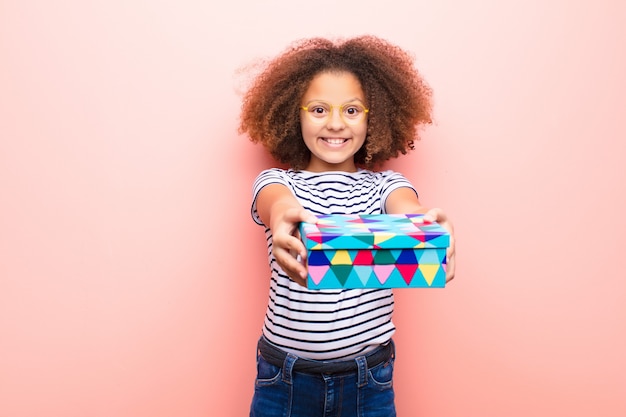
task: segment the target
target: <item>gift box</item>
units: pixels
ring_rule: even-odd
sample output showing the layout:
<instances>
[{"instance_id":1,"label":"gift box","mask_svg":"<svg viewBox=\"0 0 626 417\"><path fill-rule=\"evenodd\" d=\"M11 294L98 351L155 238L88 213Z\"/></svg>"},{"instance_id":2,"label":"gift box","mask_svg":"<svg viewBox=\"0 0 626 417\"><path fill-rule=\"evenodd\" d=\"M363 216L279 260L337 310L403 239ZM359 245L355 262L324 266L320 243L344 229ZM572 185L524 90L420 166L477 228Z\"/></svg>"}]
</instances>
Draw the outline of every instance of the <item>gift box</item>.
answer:
<instances>
[{"instance_id":1,"label":"gift box","mask_svg":"<svg viewBox=\"0 0 626 417\"><path fill-rule=\"evenodd\" d=\"M299 228L301 238L307 250L307 260L308 272L307 285L309 289L366 288L394 288L445 287L446 251L450 241L449 233L441 226L434 222L424 222L422 214L361 214L359 215L317 215L318 223L300 223Z\"/></svg>"}]
</instances>

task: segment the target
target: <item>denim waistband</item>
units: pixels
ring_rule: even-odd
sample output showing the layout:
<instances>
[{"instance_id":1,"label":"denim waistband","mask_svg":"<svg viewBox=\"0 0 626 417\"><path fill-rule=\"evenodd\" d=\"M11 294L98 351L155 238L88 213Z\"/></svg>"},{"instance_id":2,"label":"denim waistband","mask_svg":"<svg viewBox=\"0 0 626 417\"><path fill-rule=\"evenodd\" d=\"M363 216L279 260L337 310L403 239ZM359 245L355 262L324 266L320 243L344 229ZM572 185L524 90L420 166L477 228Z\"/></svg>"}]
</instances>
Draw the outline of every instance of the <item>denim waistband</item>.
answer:
<instances>
[{"instance_id":1,"label":"denim waistband","mask_svg":"<svg viewBox=\"0 0 626 417\"><path fill-rule=\"evenodd\" d=\"M293 370L299 372L313 374L332 374L352 372L357 371L358 367L356 359L333 361L320 361L307 359L298 357L293 366ZM258 349L260 353L267 362L275 366L283 367L288 352L286 352L271 343L262 335L258 343ZM394 355L394 350L393 341L389 341L388 343L381 345L372 351L364 355L368 368L371 368L387 361Z\"/></svg>"}]
</instances>

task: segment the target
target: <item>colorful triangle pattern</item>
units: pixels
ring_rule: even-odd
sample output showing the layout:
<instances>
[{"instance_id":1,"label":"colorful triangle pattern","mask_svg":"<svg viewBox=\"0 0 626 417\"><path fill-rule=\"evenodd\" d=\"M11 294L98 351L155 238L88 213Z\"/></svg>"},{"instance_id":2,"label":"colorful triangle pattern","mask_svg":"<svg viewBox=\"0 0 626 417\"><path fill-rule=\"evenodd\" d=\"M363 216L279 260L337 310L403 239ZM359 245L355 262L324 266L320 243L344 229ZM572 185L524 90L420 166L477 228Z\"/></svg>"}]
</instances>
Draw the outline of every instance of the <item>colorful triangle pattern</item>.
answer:
<instances>
[{"instance_id":1,"label":"colorful triangle pattern","mask_svg":"<svg viewBox=\"0 0 626 417\"><path fill-rule=\"evenodd\" d=\"M436 223L425 223L419 214L396 215L371 215L318 215L318 224L301 223L300 232L308 252L308 288L313 289L352 288L395 288L444 287L446 272L446 250L449 245L449 233Z\"/></svg>"},{"instance_id":2,"label":"colorful triangle pattern","mask_svg":"<svg viewBox=\"0 0 626 417\"><path fill-rule=\"evenodd\" d=\"M300 224L300 233L307 249L321 250L326 249L361 249L376 248L383 249L406 248L424 248L445 247L449 246L449 235L445 229L435 222L425 223L422 214L362 214L360 215L317 215L318 223L308 223L304 222Z\"/></svg>"}]
</instances>

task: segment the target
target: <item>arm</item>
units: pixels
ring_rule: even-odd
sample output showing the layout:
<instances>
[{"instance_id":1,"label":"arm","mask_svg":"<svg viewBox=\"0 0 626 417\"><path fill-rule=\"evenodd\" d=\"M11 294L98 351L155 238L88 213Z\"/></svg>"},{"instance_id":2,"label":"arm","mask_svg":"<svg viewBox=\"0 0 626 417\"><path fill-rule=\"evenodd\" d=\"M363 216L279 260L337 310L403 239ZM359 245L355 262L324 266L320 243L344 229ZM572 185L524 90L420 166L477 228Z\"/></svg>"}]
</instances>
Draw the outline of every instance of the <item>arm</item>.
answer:
<instances>
[{"instance_id":1,"label":"arm","mask_svg":"<svg viewBox=\"0 0 626 417\"><path fill-rule=\"evenodd\" d=\"M307 270L305 266L307 253L305 246L297 235L299 222L304 221L315 223L315 217L303 208L286 186L279 184L271 184L264 187L257 196L257 211L263 223L269 227L272 233L273 244L272 248L273 254L278 264L291 279L302 286L306 286ZM297 260L296 255L301 256L301 262Z\"/></svg>"},{"instance_id":2,"label":"arm","mask_svg":"<svg viewBox=\"0 0 626 417\"><path fill-rule=\"evenodd\" d=\"M455 245L454 228L452 223L442 209L436 208L430 209L426 208L421 205L415 192L411 188L403 187L395 190L389 195L385 204L386 212L392 214L398 214L417 213L424 214L424 221L434 221L438 223L448 231L450 235L450 245L447 251L446 258L447 258L446 281L447 283L455 277Z\"/></svg>"}]
</instances>

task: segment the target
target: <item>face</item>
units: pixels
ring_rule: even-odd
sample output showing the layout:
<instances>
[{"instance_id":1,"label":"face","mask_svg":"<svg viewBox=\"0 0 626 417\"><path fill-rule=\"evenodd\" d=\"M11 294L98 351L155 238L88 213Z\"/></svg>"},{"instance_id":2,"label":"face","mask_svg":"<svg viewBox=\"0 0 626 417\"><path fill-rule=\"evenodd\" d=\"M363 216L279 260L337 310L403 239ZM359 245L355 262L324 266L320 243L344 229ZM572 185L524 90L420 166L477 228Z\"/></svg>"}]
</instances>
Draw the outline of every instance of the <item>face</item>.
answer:
<instances>
[{"instance_id":1,"label":"face","mask_svg":"<svg viewBox=\"0 0 626 417\"><path fill-rule=\"evenodd\" d=\"M315 172L334 171L355 172L357 168L354 162L354 155L364 145L367 129L367 113L364 94L358 80L353 74L346 72L324 72L313 78L308 89L304 95L301 105L306 108L300 110L301 116L302 136L307 147L311 153L311 158L306 170Z\"/></svg>"}]
</instances>

